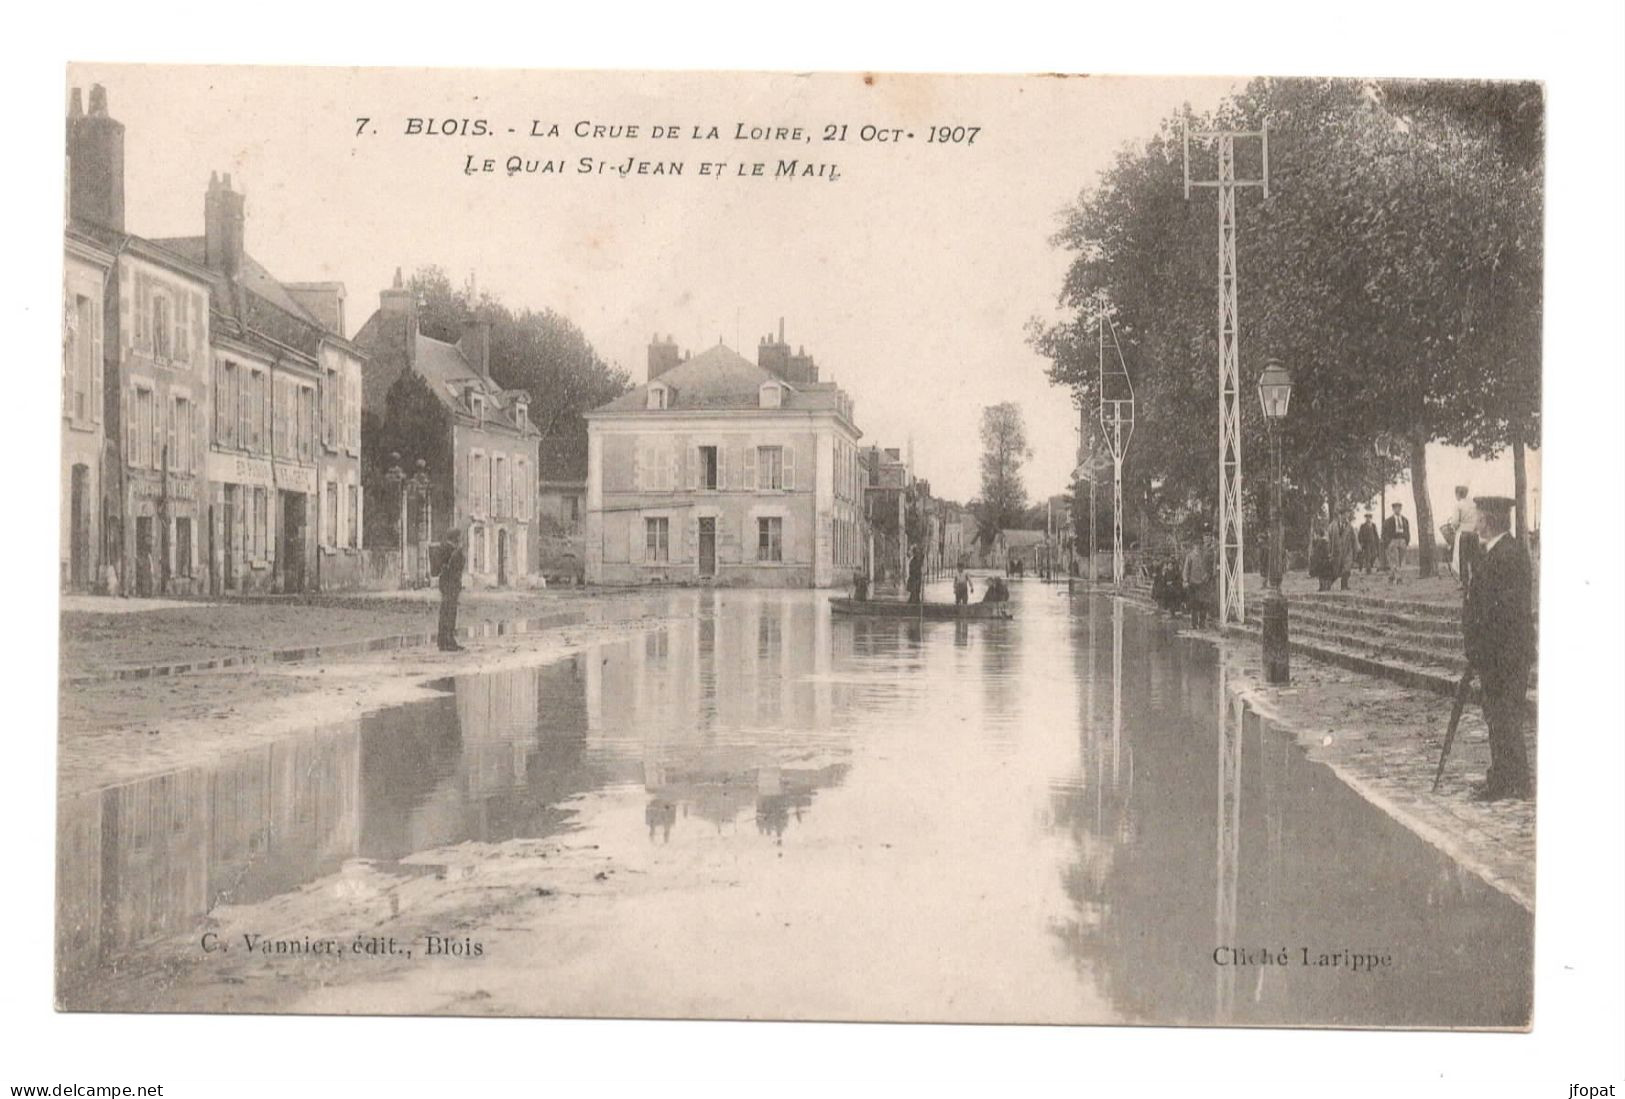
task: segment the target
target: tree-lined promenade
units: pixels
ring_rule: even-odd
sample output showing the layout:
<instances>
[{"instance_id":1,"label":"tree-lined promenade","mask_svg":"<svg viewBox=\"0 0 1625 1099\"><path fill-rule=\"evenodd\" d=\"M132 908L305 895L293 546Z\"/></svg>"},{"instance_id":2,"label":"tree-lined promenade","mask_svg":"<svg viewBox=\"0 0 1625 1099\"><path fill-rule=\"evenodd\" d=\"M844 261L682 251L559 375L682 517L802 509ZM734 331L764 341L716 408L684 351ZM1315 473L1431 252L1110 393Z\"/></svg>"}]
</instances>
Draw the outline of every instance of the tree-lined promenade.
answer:
<instances>
[{"instance_id":1,"label":"tree-lined promenade","mask_svg":"<svg viewBox=\"0 0 1625 1099\"><path fill-rule=\"evenodd\" d=\"M1431 576L1437 558L1425 460L1429 442L1467 446L1477 458L1513 451L1520 536L1529 515L1524 451L1539 445L1543 179L1543 102L1537 84L1256 80L1209 115L1189 118L1190 130L1269 128L1269 197L1237 204L1242 388L1248 394L1267 356L1289 362L1297 385L1282 441L1287 480L1284 514L1294 528L1327 511L1342 513L1408 472L1416 500L1420 572ZM1116 325L1140 397L1135 456L1125 468L1125 496L1138 525L1174 525L1214 511L1216 386L1215 265L1212 204L1184 199L1183 117L1170 117L1144 147L1128 150L1068 211L1054 242L1075 254L1059 297L1071 316L1055 325L1033 324L1031 341L1050 361L1050 377L1096 407L1096 320L1108 314ZM1249 530L1263 529L1265 426L1256 400L1241 400Z\"/></svg>"}]
</instances>

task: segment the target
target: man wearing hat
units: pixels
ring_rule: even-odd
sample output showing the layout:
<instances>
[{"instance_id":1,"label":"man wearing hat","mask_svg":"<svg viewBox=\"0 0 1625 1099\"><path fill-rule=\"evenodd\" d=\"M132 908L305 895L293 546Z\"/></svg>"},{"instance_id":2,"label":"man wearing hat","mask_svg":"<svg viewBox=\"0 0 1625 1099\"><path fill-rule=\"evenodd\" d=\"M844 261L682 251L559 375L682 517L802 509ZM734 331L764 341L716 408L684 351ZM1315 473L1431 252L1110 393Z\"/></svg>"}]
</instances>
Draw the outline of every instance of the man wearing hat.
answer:
<instances>
[{"instance_id":1,"label":"man wearing hat","mask_svg":"<svg viewBox=\"0 0 1625 1099\"><path fill-rule=\"evenodd\" d=\"M1497 496L1476 497L1480 549L1472 570L1462 619L1466 658L1480 680L1483 712L1490 731L1491 763L1484 783L1475 789L1474 796L1479 801L1531 796L1532 790L1522 729L1529 666L1534 657L1531 562L1525 547L1509 534L1512 498Z\"/></svg>"},{"instance_id":2,"label":"man wearing hat","mask_svg":"<svg viewBox=\"0 0 1625 1099\"><path fill-rule=\"evenodd\" d=\"M1409 519L1402 514L1402 503L1396 502L1391 506L1392 514L1384 519L1382 536L1386 554L1390 583L1397 583L1400 578L1400 570L1404 563L1411 536Z\"/></svg>"},{"instance_id":3,"label":"man wearing hat","mask_svg":"<svg viewBox=\"0 0 1625 1099\"><path fill-rule=\"evenodd\" d=\"M1379 556L1380 540L1378 529L1373 520L1373 513L1368 509L1364 514L1364 520L1358 531L1358 540L1360 564L1363 571L1367 574L1371 572Z\"/></svg>"},{"instance_id":4,"label":"man wearing hat","mask_svg":"<svg viewBox=\"0 0 1625 1099\"><path fill-rule=\"evenodd\" d=\"M457 612L466 560L462 545L463 533L461 529L454 527L447 531L443 544L438 549L437 576L441 599L437 638L438 647L443 651L462 651L464 647L456 640Z\"/></svg>"}]
</instances>

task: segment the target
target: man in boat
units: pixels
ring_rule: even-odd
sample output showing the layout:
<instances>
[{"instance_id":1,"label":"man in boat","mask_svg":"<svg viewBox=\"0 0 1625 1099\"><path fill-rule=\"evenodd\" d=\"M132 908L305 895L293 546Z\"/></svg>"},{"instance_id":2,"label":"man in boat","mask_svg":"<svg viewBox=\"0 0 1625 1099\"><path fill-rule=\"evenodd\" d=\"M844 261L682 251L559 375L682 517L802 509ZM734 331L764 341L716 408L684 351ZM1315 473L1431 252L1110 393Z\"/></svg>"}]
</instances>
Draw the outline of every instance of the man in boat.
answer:
<instances>
[{"instance_id":1,"label":"man in boat","mask_svg":"<svg viewBox=\"0 0 1625 1099\"><path fill-rule=\"evenodd\" d=\"M953 586L956 605L967 605L971 593L974 588L963 559L959 563Z\"/></svg>"},{"instance_id":2,"label":"man in boat","mask_svg":"<svg viewBox=\"0 0 1625 1099\"><path fill-rule=\"evenodd\" d=\"M1003 603L1009 601L1009 589L1003 577L995 576L988 581L984 593L982 603Z\"/></svg>"},{"instance_id":3,"label":"man in boat","mask_svg":"<svg viewBox=\"0 0 1625 1099\"><path fill-rule=\"evenodd\" d=\"M869 579L861 569L854 571L853 584L853 597L855 601L860 602L867 601L869 588Z\"/></svg>"}]
</instances>

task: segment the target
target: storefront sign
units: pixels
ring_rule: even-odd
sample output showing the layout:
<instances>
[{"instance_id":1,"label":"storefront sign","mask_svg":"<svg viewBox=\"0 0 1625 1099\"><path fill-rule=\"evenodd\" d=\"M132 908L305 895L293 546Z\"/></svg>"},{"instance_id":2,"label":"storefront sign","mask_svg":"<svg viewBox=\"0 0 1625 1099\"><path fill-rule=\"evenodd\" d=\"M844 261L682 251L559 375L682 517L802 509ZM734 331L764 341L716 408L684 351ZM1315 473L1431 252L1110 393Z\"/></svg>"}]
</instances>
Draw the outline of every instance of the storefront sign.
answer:
<instances>
[{"instance_id":1,"label":"storefront sign","mask_svg":"<svg viewBox=\"0 0 1625 1099\"><path fill-rule=\"evenodd\" d=\"M278 489L314 495L317 491L316 470L312 467L296 466L283 463L275 463L274 468L275 485Z\"/></svg>"},{"instance_id":2,"label":"storefront sign","mask_svg":"<svg viewBox=\"0 0 1625 1099\"><path fill-rule=\"evenodd\" d=\"M270 488L273 484L271 462L266 459L210 451L208 457L207 470L210 481L219 483L251 485Z\"/></svg>"}]
</instances>

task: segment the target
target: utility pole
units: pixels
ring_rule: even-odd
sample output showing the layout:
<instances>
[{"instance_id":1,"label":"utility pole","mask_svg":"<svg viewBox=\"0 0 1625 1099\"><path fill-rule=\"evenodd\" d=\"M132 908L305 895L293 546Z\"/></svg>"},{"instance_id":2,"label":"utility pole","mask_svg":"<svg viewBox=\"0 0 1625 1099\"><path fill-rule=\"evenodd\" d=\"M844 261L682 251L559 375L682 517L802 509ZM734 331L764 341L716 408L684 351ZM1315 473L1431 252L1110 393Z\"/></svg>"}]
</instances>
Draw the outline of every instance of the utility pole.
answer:
<instances>
[{"instance_id":1,"label":"utility pole","mask_svg":"<svg viewBox=\"0 0 1625 1099\"><path fill-rule=\"evenodd\" d=\"M1221 630L1245 622L1239 364L1239 312L1237 288L1235 193L1237 187L1261 187L1266 200L1269 194L1268 124L1259 131L1190 131L1187 121L1183 136L1184 194L1188 201L1192 187L1215 188L1218 192L1219 233L1218 238L1219 446L1218 514L1220 557L1218 565L1219 623ZM1209 180L1192 180L1190 157L1191 138L1216 147L1216 177ZM1260 142L1261 166L1258 179L1236 178L1235 150L1237 140Z\"/></svg>"},{"instance_id":2,"label":"utility pole","mask_svg":"<svg viewBox=\"0 0 1625 1099\"><path fill-rule=\"evenodd\" d=\"M1133 433L1134 421L1134 394L1113 325L1103 313L1097 324L1099 343L1099 361L1097 379L1099 395L1099 415L1113 459L1114 485L1113 546L1113 584L1121 591L1124 579L1122 468L1127 446ZM1108 370L1105 335L1110 324L1116 366Z\"/></svg>"}]
</instances>

